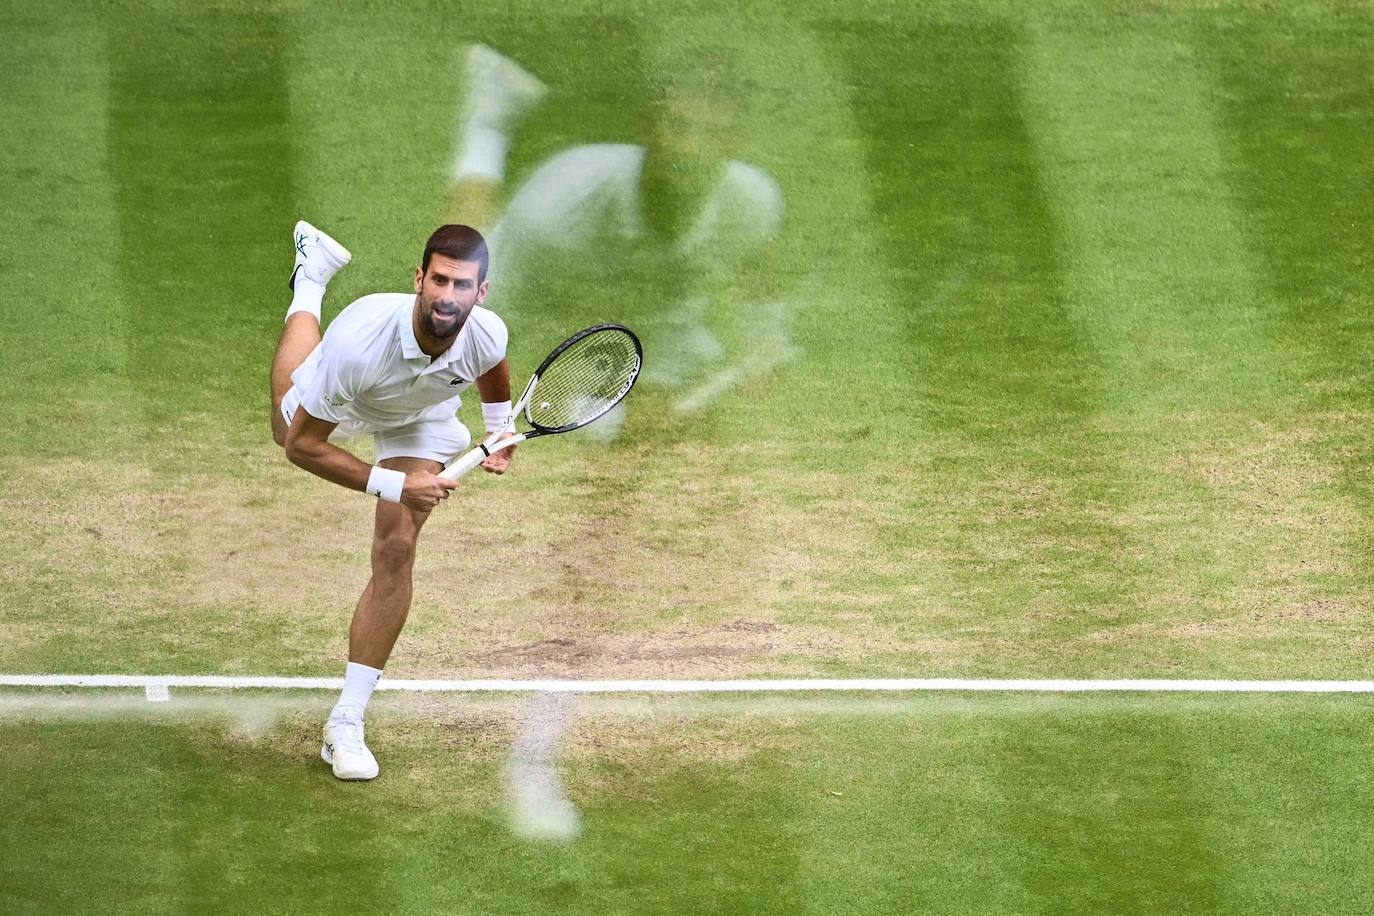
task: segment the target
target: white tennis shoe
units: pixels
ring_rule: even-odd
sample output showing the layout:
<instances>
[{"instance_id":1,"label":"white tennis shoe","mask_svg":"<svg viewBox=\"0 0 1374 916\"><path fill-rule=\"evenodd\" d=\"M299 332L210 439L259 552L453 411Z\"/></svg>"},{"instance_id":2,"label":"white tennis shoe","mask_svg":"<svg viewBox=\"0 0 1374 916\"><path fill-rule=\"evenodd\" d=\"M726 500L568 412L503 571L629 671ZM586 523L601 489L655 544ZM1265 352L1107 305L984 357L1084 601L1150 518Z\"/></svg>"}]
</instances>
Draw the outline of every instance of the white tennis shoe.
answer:
<instances>
[{"instance_id":1,"label":"white tennis shoe","mask_svg":"<svg viewBox=\"0 0 1374 916\"><path fill-rule=\"evenodd\" d=\"M379 774L379 767L377 761L364 742L364 728L362 716L353 709L332 712L323 729L322 759L332 766L334 777L343 780L371 780Z\"/></svg>"},{"instance_id":2,"label":"white tennis shoe","mask_svg":"<svg viewBox=\"0 0 1374 916\"><path fill-rule=\"evenodd\" d=\"M350 252L329 236L302 219L296 223L293 236L296 253L294 266L288 286L294 290L298 273L322 286L327 285L334 275L351 260Z\"/></svg>"}]
</instances>

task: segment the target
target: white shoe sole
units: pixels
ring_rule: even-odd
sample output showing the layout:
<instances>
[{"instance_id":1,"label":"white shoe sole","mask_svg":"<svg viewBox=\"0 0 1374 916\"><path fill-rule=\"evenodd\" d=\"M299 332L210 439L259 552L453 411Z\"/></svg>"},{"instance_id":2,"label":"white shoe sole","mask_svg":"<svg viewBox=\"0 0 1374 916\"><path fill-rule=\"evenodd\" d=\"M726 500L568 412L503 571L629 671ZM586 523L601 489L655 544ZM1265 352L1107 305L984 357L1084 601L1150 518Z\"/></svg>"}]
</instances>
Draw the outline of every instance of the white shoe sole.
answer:
<instances>
[{"instance_id":1,"label":"white shoe sole","mask_svg":"<svg viewBox=\"0 0 1374 916\"><path fill-rule=\"evenodd\" d=\"M368 781L377 777L377 773L367 776L362 775L358 776L341 776L335 771L334 776L342 781ZM322 744L321 751L321 759L333 768L333 757L327 744Z\"/></svg>"}]
</instances>

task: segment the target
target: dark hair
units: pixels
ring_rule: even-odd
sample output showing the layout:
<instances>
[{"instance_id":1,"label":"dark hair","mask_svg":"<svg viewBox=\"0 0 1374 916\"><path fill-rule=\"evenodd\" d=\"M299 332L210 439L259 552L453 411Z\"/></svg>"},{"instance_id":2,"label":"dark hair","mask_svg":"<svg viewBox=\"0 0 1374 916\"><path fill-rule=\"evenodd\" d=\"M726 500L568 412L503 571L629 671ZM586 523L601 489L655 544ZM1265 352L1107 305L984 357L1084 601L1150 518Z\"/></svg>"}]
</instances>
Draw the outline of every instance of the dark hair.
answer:
<instances>
[{"instance_id":1,"label":"dark hair","mask_svg":"<svg viewBox=\"0 0 1374 916\"><path fill-rule=\"evenodd\" d=\"M469 226L460 224L447 224L437 228L427 241L422 260L422 274L427 272L432 254L436 253L456 260L479 262L478 284L484 281L488 270L488 250L485 240L479 231Z\"/></svg>"}]
</instances>

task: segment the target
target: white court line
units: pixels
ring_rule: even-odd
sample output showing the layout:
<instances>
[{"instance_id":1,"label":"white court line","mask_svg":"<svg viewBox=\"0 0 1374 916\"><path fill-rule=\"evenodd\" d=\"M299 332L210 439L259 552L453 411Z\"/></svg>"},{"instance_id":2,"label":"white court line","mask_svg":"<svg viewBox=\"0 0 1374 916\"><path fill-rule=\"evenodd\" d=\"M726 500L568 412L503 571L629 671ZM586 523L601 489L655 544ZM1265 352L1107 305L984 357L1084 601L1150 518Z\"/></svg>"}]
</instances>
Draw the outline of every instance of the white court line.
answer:
<instances>
[{"instance_id":1,"label":"white court line","mask_svg":"<svg viewBox=\"0 0 1374 916\"><path fill-rule=\"evenodd\" d=\"M876 692L969 691L1028 692L1184 692L1229 693L1374 693L1374 680L1199 680L1165 679L787 679L728 680L420 680L382 678L375 689L412 692L515 693L541 692L572 693L713 693L849 691ZM0 687L166 688L279 689L340 690L342 678L186 675L66 675L0 675Z\"/></svg>"}]
</instances>

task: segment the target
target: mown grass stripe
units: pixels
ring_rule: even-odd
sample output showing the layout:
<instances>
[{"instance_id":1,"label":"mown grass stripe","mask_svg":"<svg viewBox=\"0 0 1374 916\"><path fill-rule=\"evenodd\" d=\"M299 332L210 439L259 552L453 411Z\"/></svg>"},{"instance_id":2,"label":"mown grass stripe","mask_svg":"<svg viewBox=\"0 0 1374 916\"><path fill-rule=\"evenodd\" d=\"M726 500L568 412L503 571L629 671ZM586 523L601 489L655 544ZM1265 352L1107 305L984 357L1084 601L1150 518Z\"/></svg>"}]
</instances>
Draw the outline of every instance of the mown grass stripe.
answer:
<instances>
[{"instance_id":1,"label":"mown grass stripe","mask_svg":"<svg viewBox=\"0 0 1374 916\"><path fill-rule=\"evenodd\" d=\"M290 228L296 215L294 128L287 99L284 53L290 38L285 17L276 14L199 11L172 14L132 13L111 22L110 145L118 211L119 283L131 306L127 330L131 348L130 368L150 437L170 438L168 459L181 464L198 441L214 440L256 444L265 438L268 406L267 369L284 310L290 263Z\"/></svg>"},{"instance_id":2,"label":"mown grass stripe","mask_svg":"<svg viewBox=\"0 0 1374 916\"><path fill-rule=\"evenodd\" d=\"M1029 18L1024 80L1026 106L1044 175L1053 194L1055 214L1071 247L1066 257L1074 322L1093 339L1106 361L1100 377L1117 413L1140 417L1256 405L1280 387L1270 331L1275 308L1260 292L1258 263L1241 230L1242 219L1227 191L1227 151L1219 140L1215 94L1206 70L1199 65L1177 19L1142 17L1129 19Z\"/></svg>"},{"instance_id":3,"label":"mown grass stripe","mask_svg":"<svg viewBox=\"0 0 1374 916\"><path fill-rule=\"evenodd\" d=\"M890 465L920 464L893 478L892 507L874 523L877 544L893 572L870 579L870 589L902 594L891 613L929 632L951 626L988 634L965 642L963 657L1004 652L1009 642L1042 659L1139 600L1129 558L1132 545L1111 511L1121 475L1119 445L1100 430L1099 354L1068 302L1061 240L1022 101L1021 22L1005 18L982 23L932 22L900 32L885 24L848 20L825 22L828 47L849 91L854 128L862 142L870 212L867 226L881 259L867 278L877 289L866 299L890 303L898 313L895 331L870 326L873 337L891 336L869 356L893 368L880 392L883 417L901 419L910 438L897 453L873 449Z\"/></svg>"},{"instance_id":4,"label":"mown grass stripe","mask_svg":"<svg viewBox=\"0 0 1374 916\"><path fill-rule=\"evenodd\" d=\"M1048 13L1028 15L1023 101L1065 246L1065 280L1074 320L1092 341L1099 361L1092 371L1103 402L1096 422L1121 456L1109 498L1097 507L1116 524L1125 547L1117 577L1136 581L1136 594L1086 637L1105 650L1097 671L1139 654L1145 635L1158 665L1185 670L1199 637L1229 646L1236 657L1262 658L1272 630L1254 622L1291 617L1301 621L1336 598L1322 584L1320 572L1341 546L1325 518L1348 518L1349 508L1320 488L1320 471L1309 455L1290 343L1281 332L1282 306L1261 282L1262 270L1231 188L1232 153L1221 130L1221 93L1199 57L1188 18L1145 13L1096 19Z\"/></svg>"},{"instance_id":5,"label":"mown grass stripe","mask_svg":"<svg viewBox=\"0 0 1374 916\"><path fill-rule=\"evenodd\" d=\"M21 459L26 463L74 457L125 457L131 400L124 379L127 345L124 332L127 304L116 283L115 207L108 151L108 41L99 21L84 17L49 18L29 13L6 22L3 53L5 91L0 94L0 219L8 229L0 254L0 287L5 319L0 326L0 400L5 404L6 446L0 460Z\"/></svg>"},{"instance_id":6,"label":"mown grass stripe","mask_svg":"<svg viewBox=\"0 0 1374 916\"><path fill-rule=\"evenodd\" d=\"M1344 503L1345 512L1324 512L1322 525L1342 541L1325 552L1332 573L1332 591L1368 603L1374 588L1374 569L1365 561L1374 546L1374 534L1366 521L1372 506L1368 472L1374 458L1370 419L1374 414L1374 311L1369 308L1369 290L1374 281L1374 261L1368 256L1374 232L1374 160L1367 154L1374 115L1374 82L1369 65L1374 52L1374 14L1367 8L1353 6L1325 16L1297 10L1278 18L1211 15L1198 20L1195 44L1208 49L1206 61L1224 99L1220 122L1232 155L1228 177L1255 248L1262 256L1261 283L1280 303L1279 332L1288 342L1294 374L1301 379L1310 459L1325 472L1322 483L1331 504Z\"/></svg>"}]
</instances>

